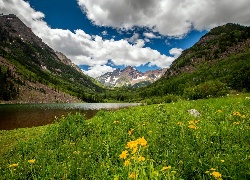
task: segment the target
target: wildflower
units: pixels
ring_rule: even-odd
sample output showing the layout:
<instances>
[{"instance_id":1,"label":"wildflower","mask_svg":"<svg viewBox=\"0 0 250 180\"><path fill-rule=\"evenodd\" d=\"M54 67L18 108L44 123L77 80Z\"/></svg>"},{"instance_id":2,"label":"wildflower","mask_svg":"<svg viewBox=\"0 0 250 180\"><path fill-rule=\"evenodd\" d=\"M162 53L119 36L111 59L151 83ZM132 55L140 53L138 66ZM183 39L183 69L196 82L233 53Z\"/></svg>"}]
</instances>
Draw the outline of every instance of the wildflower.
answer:
<instances>
[{"instance_id":1,"label":"wildflower","mask_svg":"<svg viewBox=\"0 0 250 180\"><path fill-rule=\"evenodd\" d=\"M214 168L209 169L212 171L213 171L217 170Z\"/></svg>"},{"instance_id":2,"label":"wildflower","mask_svg":"<svg viewBox=\"0 0 250 180\"><path fill-rule=\"evenodd\" d=\"M179 122L176 124L183 126L184 126L184 123L180 122Z\"/></svg>"},{"instance_id":3,"label":"wildflower","mask_svg":"<svg viewBox=\"0 0 250 180\"><path fill-rule=\"evenodd\" d=\"M238 125L241 123L239 122L235 122L232 124Z\"/></svg>"},{"instance_id":4,"label":"wildflower","mask_svg":"<svg viewBox=\"0 0 250 180\"><path fill-rule=\"evenodd\" d=\"M140 138L139 137L138 141L141 146L146 146L147 144L147 142L144 137Z\"/></svg>"},{"instance_id":5,"label":"wildflower","mask_svg":"<svg viewBox=\"0 0 250 180\"><path fill-rule=\"evenodd\" d=\"M192 124L188 126L190 129L195 129L195 130L199 128L199 127Z\"/></svg>"},{"instance_id":6,"label":"wildflower","mask_svg":"<svg viewBox=\"0 0 250 180\"><path fill-rule=\"evenodd\" d=\"M133 148L132 153L133 154L135 154L137 152L138 148L137 146Z\"/></svg>"},{"instance_id":7,"label":"wildflower","mask_svg":"<svg viewBox=\"0 0 250 180\"><path fill-rule=\"evenodd\" d=\"M128 166L132 163L128 160L126 160L124 163L125 166Z\"/></svg>"},{"instance_id":8,"label":"wildflower","mask_svg":"<svg viewBox=\"0 0 250 180\"><path fill-rule=\"evenodd\" d=\"M126 150L122 152L119 156L121 159L126 159L128 155L128 151Z\"/></svg>"},{"instance_id":9,"label":"wildflower","mask_svg":"<svg viewBox=\"0 0 250 180\"><path fill-rule=\"evenodd\" d=\"M138 159L138 161L145 161L145 157L139 156Z\"/></svg>"},{"instance_id":10,"label":"wildflower","mask_svg":"<svg viewBox=\"0 0 250 180\"><path fill-rule=\"evenodd\" d=\"M130 135L133 133L134 129L130 129L128 132L129 136Z\"/></svg>"},{"instance_id":11,"label":"wildflower","mask_svg":"<svg viewBox=\"0 0 250 180\"><path fill-rule=\"evenodd\" d=\"M167 170L171 169L171 166L166 166L162 168L161 171Z\"/></svg>"},{"instance_id":12,"label":"wildflower","mask_svg":"<svg viewBox=\"0 0 250 180\"><path fill-rule=\"evenodd\" d=\"M18 163L14 164L9 165L9 167L17 167L18 165Z\"/></svg>"},{"instance_id":13,"label":"wildflower","mask_svg":"<svg viewBox=\"0 0 250 180\"><path fill-rule=\"evenodd\" d=\"M215 171L209 174L211 175L215 178L219 180L220 180L222 179L222 175L218 172Z\"/></svg>"},{"instance_id":14,"label":"wildflower","mask_svg":"<svg viewBox=\"0 0 250 180\"><path fill-rule=\"evenodd\" d=\"M224 161L226 160L221 160L222 163L226 162Z\"/></svg>"},{"instance_id":15,"label":"wildflower","mask_svg":"<svg viewBox=\"0 0 250 180\"><path fill-rule=\"evenodd\" d=\"M36 160L35 159L31 159L27 161L30 163L33 164Z\"/></svg>"},{"instance_id":16,"label":"wildflower","mask_svg":"<svg viewBox=\"0 0 250 180\"><path fill-rule=\"evenodd\" d=\"M200 121L198 120L191 120L190 119L189 124L193 124L194 125L198 123Z\"/></svg>"},{"instance_id":17,"label":"wildflower","mask_svg":"<svg viewBox=\"0 0 250 180\"><path fill-rule=\"evenodd\" d=\"M219 110L216 112L221 113L222 113L222 110Z\"/></svg>"},{"instance_id":18,"label":"wildflower","mask_svg":"<svg viewBox=\"0 0 250 180\"><path fill-rule=\"evenodd\" d=\"M131 179L135 179L138 175L133 172L129 175L130 180Z\"/></svg>"},{"instance_id":19,"label":"wildflower","mask_svg":"<svg viewBox=\"0 0 250 180\"><path fill-rule=\"evenodd\" d=\"M135 149L133 148L137 147L138 142L136 141L131 141L127 143L127 148L131 149Z\"/></svg>"},{"instance_id":20,"label":"wildflower","mask_svg":"<svg viewBox=\"0 0 250 180\"><path fill-rule=\"evenodd\" d=\"M246 117L246 115L242 115L241 118L245 119Z\"/></svg>"},{"instance_id":21,"label":"wildflower","mask_svg":"<svg viewBox=\"0 0 250 180\"><path fill-rule=\"evenodd\" d=\"M232 113L234 114L232 115L237 116L241 116L240 112L236 112L238 111Z\"/></svg>"}]
</instances>

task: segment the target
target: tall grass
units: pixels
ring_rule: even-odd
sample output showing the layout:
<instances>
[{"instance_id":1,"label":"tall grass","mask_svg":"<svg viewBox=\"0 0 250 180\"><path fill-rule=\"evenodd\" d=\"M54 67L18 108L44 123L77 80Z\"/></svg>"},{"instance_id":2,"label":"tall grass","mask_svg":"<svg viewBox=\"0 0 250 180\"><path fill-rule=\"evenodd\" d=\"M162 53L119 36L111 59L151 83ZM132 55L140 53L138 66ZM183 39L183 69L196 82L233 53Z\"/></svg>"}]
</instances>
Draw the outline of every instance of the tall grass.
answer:
<instances>
[{"instance_id":1,"label":"tall grass","mask_svg":"<svg viewBox=\"0 0 250 180\"><path fill-rule=\"evenodd\" d=\"M195 101L181 101L176 103L134 107L113 112L100 111L93 119L87 120L80 114L70 115L61 117L60 121L44 129L42 134L28 140L21 141L10 149L6 149L0 160L0 178L5 179L238 179L250 179L250 102L249 93L243 96L239 96ZM189 108L199 110L201 116L195 117L188 113Z\"/></svg>"}]
</instances>

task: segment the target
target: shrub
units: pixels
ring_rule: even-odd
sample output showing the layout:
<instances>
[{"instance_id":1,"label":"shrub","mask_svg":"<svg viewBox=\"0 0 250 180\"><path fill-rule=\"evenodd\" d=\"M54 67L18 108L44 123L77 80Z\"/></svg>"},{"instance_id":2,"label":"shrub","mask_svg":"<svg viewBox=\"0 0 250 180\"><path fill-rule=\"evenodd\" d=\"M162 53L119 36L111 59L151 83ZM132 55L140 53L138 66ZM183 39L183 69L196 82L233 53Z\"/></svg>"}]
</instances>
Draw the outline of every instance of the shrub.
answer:
<instances>
[{"instance_id":1,"label":"shrub","mask_svg":"<svg viewBox=\"0 0 250 180\"><path fill-rule=\"evenodd\" d=\"M217 81L210 81L202 83L196 86L187 88L184 91L184 95L183 93L184 98L186 98L192 100L207 98L212 97L218 97L226 95L228 92L229 94L229 89L225 84L221 82L216 80Z\"/></svg>"}]
</instances>

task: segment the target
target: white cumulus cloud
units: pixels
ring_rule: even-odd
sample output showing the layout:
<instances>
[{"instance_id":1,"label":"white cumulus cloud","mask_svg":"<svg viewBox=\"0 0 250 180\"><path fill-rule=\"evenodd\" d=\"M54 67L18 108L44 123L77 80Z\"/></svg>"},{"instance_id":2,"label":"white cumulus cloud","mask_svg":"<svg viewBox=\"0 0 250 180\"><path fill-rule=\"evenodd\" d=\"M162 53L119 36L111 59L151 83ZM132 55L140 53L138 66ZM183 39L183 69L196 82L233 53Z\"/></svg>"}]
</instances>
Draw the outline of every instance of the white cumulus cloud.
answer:
<instances>
[{"instance_id":1,"label":"white cumulus cloud","mask_svg":"<svg viewBox=\"0 0 250 180\"><path fill-rule=\"evenodd\" d=\"M77 0L79 5L91 21L97 25L104 26L108 26L120 29L129 29L135 27L135 26L146 27L153 29L163 35L178 37L182 37L186 34L193 28L198 30L207 29L230 22L245 25L250 25L250 1L248 0L205 0L156 0L158 1L152 0L103 0L99 1L87 0Z\"/></svg>"},{"instance_id":2,"label":"white cumulus cloud","mask_svg":"<svg viewBox=\"0 0 250 180\"><path fill-rule=\"evenodd\" d=\"M175 56L173 57L179 57L181 54L183 50L184 49L178 48L173 48L168 52L173 55Z\"/></svg>"},{"instance_id":3,"label":"white cumulus cloud","mask_svg":"<svg viewBox=\"0 0 250 180\"><path fill-rule=\"evenodd\" d=\"M95 35L89 35L79 28L73 32L67 30L50 28L43 19L45 15L41 12L35 11L29 4L29 3L22 0L0 0L0 10L5 14L15 14L38 36L46 43L55 50L63 53L73 61L76 65L88 65L90 67L85 73L93 77L95 77L107 72L114 70L114 68L107 66L108 61L111 60L115 65L136 66L144 65L150 62L150 65L155 65L159 67L168 67L177 56L175 50L170 54L174 55L170 57L159 53L159 52L148 47L144 47L145 41L139 38L139 34L135 34L128 40L123 39L116 41L114 39L104 40L101 36ZM94 9L104 16L106 12L98 6L99 1ZM135 5L140 10L139 4ZM149 2L148 0L144 2ZM150 11L149 6L148 9Z\"/></svg>"},{"instance_id":4,"label":"white cumulus cloud","mask_svg":"<svg viewBox=\"0 0 250 180\"><path fill-rule=\"evenodd\" d=\"M115 70L116 69L109 66L105 65L98 65L90 67L87 71L83 71L84 73L92 77L96 77L101 76L101 75L106 73L107 72L111 72Z\"/></svg>"},{"instance_id":5,"label":"white cumulus cloud","mask_svg":"<svg viewBox=\"0 0 250 180\"><path fill-rule=\"evenodd\" d=\"M151 39L156 38L161 38L161 36L157 36L151 32L144 32L143 35L148 38L150 39L151 37Z\"/></svg>"}]
</instances>

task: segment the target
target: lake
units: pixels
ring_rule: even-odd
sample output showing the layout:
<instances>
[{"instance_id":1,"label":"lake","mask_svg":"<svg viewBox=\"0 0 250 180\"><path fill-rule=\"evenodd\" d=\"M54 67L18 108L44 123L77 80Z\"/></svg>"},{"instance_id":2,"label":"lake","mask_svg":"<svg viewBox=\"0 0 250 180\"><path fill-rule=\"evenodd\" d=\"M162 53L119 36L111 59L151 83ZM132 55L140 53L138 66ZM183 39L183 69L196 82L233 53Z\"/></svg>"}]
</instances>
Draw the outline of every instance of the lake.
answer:
<instances>
[{"instance_id":1,"label":"lake","mask_svg":"<svg viewBox=\"0 0 250 180\"><path fill-rule=\"evenodd\" d=\"M113 110L127 107L132 106L136 106L140 104L136 103L64 103L60 104L59 102L54 104L0 104L0 130L10 130L18 128L24 128L31 127L40 126L48 124L55 122L55 116L60 117L69 113L76 114L74 113L78 112L85 115L86 119L92 118L98 111L102 109L109 110Z\"/></svg>"}]
</instances>

